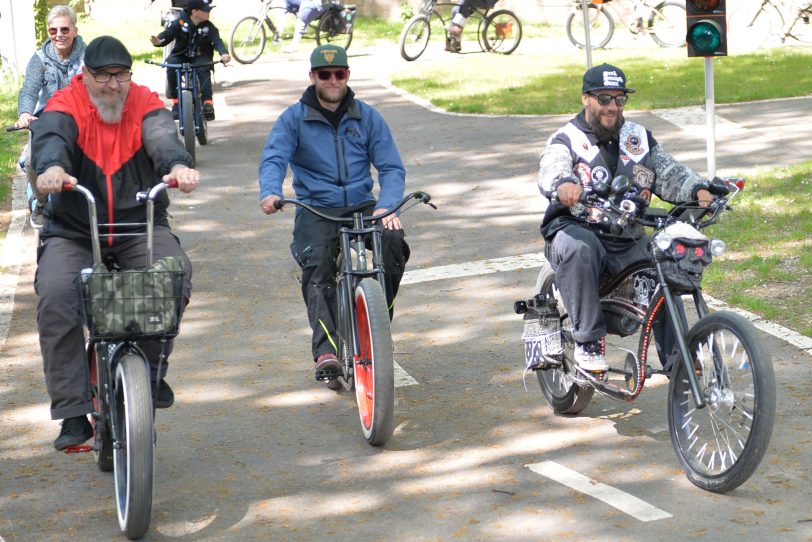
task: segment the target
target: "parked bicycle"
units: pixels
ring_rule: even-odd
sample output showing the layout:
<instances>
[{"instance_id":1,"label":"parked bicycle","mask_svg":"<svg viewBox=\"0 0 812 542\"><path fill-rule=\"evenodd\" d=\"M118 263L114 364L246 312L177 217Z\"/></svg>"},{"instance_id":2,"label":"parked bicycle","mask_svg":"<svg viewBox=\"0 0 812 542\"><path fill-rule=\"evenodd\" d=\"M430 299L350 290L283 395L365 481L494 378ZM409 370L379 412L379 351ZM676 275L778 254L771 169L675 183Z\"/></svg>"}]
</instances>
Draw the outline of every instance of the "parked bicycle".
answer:
<instances>
[{"instance_id":1,"label":"parked bicycle","mask_svg":"<svg viewBox=\"0 0 812 542\"><path fill-rule=\"evenodd\" d=\"M87 202L94 266L83 270L77 279L83 318L88 330L86 349L94 409L91 418L94 429L94 441L92 446L86 444L65 448L66 454L93 451L98 468L105 472L113 471L117 514L121 530L130 539L139 539L148 531L152 506L156 435L154 424L153 391L157 394L159 378L151 379L149 360L137 343L145 339L165 341L177 335L182 305L182 287L183 273L180 262L170 257L152 264L152 236L155 198L168 187L168 183L159 183L148 192L138 193L138 200L147 202L147 219L145 224L125 224L129 226L146 226L147 246L145 271L121 270L102 261L99 236L134 234L99 234L99 228L115 224L97 224L95 198L88 189L80 185L65 185L63 189L81 193ZM165 361L165 348L158 365Z\"/></svg>"},{"instance_id":2,"label":"parked bicycle","mask_svg":"<svg viewBox=\"0 0 812 542\"><path fill-rule=\"evenodd\" d=\"M764 0L759 4L749 4L740 6L732 11L728 20L728 39L732 48L736 51L742 51L760 47L771 41L775 43L784 43L790 38L802 43L812 43L812 2L808 0Z\"/></svg>"},{"instance_id":3,"label":"parked bicycle","mask_svg":"<svg viewBox=\"0 0 812 542\"><path fill-rule=\"evenodd\" d=\"M470 36L471 29L476 28L476 38L482 52L510 54L517 49L522 37L522 24L514 13L506 9L491 10L487 8L476 8L463 32L463 37ZM450 39L447 30L453 16L451 12L459 3L447 2L439 2L435 0L425 0L420 12L409 19L403 27L399 42L400 53L404 60L413 61L419 58L426 50L432 31L432 23L442 29L445 44Z\"/></svg>"},{"instance_id":4,"label":"parked bicycle","mask_svg":"<svg viewBox=\"0 0 812 542\"><path fill-rule=\"evenodd\" d=\"M238 21L232 31L229 42L232 56L240 63L247 64L254 62L262 55L267 43L275 54L281 52L283 41L293 39L293 24L299 6L289 5L272 5L275 0L261 0L262 5L257 16L247 16ZM348 49L352 41L354 21L357 9L355 5L346 5L338 0L323 0L323 5L317 17L308 23L305 38L315 39L317 45L333 43ZM266 34L265 26L270 34Z\"/></svg>"},{"instance_id":5,"label":"parked bicycle","mask_svg":"<svg viewBox=\"0 0 812 542\"><path fill-rule=\"evenodd\" d=\"M397 212L408 202L416 200L408 209L420 202L436 208L430 201L430 195L423 192L412 192L386 213L374 217L355 212L352 217L333 217L298 200L284 199L275 202L275 208L280 209L287 204L296 205L323 219L343 225L339 233L340 248L337 265L336 317L338 342L337 347L341 376L328 382L331 389L344 388L355 393L363 436L370 445L377 446L385 444L392 435L394 424L394 365L389 313L385 296L383 258L381 250L381 233L376 223L384 218Z\"/></svg>"},{"instance_id":6,"label":"parked bicycle","mask_svg":"<svg viewBox=\"0 0 812 542\"><path fill-rule=\"evenodd\" d=\"M206 145L208 141L207 128L207 122L203 109L203 102L199 79L195 70L201 67L211 67L223 61L209 61L197 63L184 63L176 64L154 61L147 59L146 63L177 71L178 123L179 132L187 151L194 159L196 155L195 137L200 145Z\"/></svg>"},{"instance_id":7,"label":"parked bicycle","mask_svg":"<svg viewBox=\"0 0 812 542\"><path fill-rule=\"evenodd\" d=\"M626 25L631 34L647 33L660 47L682 47L685 43L687 30L686 25L686 10L684 0L666 0L651 4L644 0L593 0L587 5L591 48L596 49L605 47L613 37L617 20ZM582 1L574 0L573 9L567 17L566 30L568 38L576 46L583 49L586 45L586 37Z\"/></svg>"},{"instance_id":8,"label":"parked bicycle","mask_svg":"<svg viewBox=\"0 0 812 542\"><path fill-rule=\"evenodd\" d=\"M605 183L594 183L592 192L585 192L581 201L595 212L590 216L609 231L620 234L640 225L655 228L647 253L649 262L634 264L617 275L601 277L601 307L611 335L617 337L618 344L603 344L610 362L609 372L588 372L575 365L573 327L556 284L556 273L546 261L538 276L532 298L514 303L515 312L523 315L526 366L535 370L544 396L556 414L578 414L589 404L595 390L617 401L634 402L653 373L670 377L668 393L668 424L673 446L689 480L702 489L724 493L744 483L754 472L766 452L774 422L776 399L774 373L770 358L752 323L729 311L710 312L701 292L703 270L725 250L723 241L711 240L699 231L715 223L744 185L744 179L713 180L709 188L715 199L706 210L694 202L674 207L671 211L645 207L638 198L623 199L631 184L628 178L620 176L609 186ZM651 368L648 357L655 329L668 321L674 328L679 355L670 374ZM691 295L699 320L689 327L686 310L677 296ZM636 349L619 338L638 335Z\"/></svg>"}]
</instances>

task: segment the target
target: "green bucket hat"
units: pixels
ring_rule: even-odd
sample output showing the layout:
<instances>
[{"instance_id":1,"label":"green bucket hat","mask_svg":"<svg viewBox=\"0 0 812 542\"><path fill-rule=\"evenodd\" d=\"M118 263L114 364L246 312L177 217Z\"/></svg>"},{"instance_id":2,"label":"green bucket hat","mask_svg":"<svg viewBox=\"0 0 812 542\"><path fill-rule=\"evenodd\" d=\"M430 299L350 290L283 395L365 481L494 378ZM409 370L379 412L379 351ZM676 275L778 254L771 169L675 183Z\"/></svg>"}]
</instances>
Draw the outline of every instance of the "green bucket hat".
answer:
<instances>
[{"instance_id":1,"label":"green bucket hat","mask_svg":"<svg viewBox=\"0 0 812 542\"><path fill-rule=\"evenodd\" d=\"M316 47L311 54L310 59L311 67L311 71L320 68L332 67L349 68L345 49L340 46L329 44Z\"/></svg>"}]
</instances>

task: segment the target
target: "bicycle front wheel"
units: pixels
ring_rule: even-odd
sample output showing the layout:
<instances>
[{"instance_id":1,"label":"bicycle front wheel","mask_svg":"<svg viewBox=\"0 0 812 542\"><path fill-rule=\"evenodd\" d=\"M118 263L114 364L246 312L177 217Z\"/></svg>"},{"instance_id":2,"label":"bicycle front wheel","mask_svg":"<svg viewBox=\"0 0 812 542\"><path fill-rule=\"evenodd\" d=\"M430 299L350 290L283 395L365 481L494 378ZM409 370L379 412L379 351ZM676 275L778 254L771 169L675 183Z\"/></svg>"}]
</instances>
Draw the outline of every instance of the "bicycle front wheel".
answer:
<instances>
[{"instance_id":1,"label":"bicycle front wheel","mask_svg":"<svg viewBox=\"0 0 812 542\"><path fill-rule=\"evenodd\" d=\"M328 10L321 17L316 28L316 39L317 45L328 44L333 44L343 47L345 50L349 48L352 40L352 30L347 28L347 22L337 10Z\"/></svg>"},{"instance_id":2,"label":"bicycle front wheel","mask_svg":"<svg viewBox=\"0 0 812 542\"><path fill-rule=\"evenodd\" d=\"M605 47L612 38L614 30L614 21L607 11L592 4L588 4L588 15L591 49L596 49ZM584 24L584 17L581 9L579 8L570 13L566 22L566 30L568 38L576 47L585 48L586 44L586 34Z\"/></svg>"},{"instance_id":3,"label":"bicycle front wheel","mask_svg":"<svg viewBox=\"0 0 812 542\"><path fill-rule=\"evenodd\" d=\"M702 409L696 409L684 363L680 362L675 368L669 386L668 419L672 443L689 480L702 489L720 493L734 489L746 481L753 473L764 456L770 439L774 421L776 397L774 374L770 359L753 326L743 318L731 312L716 312L701 319L689 331L687 341L706 406Z\"/></svg>"},{"instance_id":4,"label":"bicycle front wheel","mask_svg":"<svg viewBox=\"0 0 812 542\"><path fill-rule=\"evenodd\" d=\"M153 425L153 413L150 384L149 369L144 359L136 354L128 353L123 355L116 367L115 376L114 403L117 425L115 439L117 444L114 448L114 468L115 488L118 518L121 530L129 539L137 539L142 537L148 529L150 521L153 487L154 450Z\"/></svg>"},{"instance_id":5,"label":"bicycle front wheel","mask_svg":"<svg viewBox=\"0 0 812 542\"><path fill-rule=\"evenodd\" d=\"M650 37L661 47L680 47L685 45L687 32L686 21L686 11L684 3L676 0L666 0L655 7L651 12L647 23Z\"/></svg>"},{"instance_id":6,"label":"bicycle front wheel","mask_svg":"<svg viewBox=\"0 0 812 542\"><path fill-rule=\"evenodd\" d=\"M521 23L513 12L506 10L498 10L487 16L484 22L481 37L485 50L496 53L505 54L511 54L518 46L522 37L522 28Z\"/></svg>"},{"instance_id":7,"label":"bicycle front wheel","mask_svg":"<svg viewBox=\"0 0 812 542\"><path fill-rule=\"evenodd\" d=\"M195 113L194 102L191 91L182 91L180 98L180 106L181 112L180 121L182 122L180 129L187 152L195 159L196 158L195 145L196 130L195 127Z\"/></svg>"},{"instance_id":8,"label":"bicycle front wheel","mask_svg":"<svg viewBox=\"0 0 812 542\"><path fill-rule=\"evenodd\" d=\"M400 52L403 59L409 61L413 61L420 57L426 49L431 33L430 20L426 15L421 14L412 17L406 24L402 31L399 42Z\"/></svg>"},{"instance_id":9,"label":"bicycle front wheel","mask_svg":"<svg viewBox=\"0 0 812 542\"><path fill-rule=\"evenodd\" d=\"M363 435L370 445L379 446L388 441L393 431L394 401L394 364L389 315L383 290L379 282L370 278L362 280L355 289L355 305L359 355L354 364L355 391Z\"/></svg>"},{"instance_id":10,"label":"bicycle front wheel","mask_svg":"<svg viewBox=\"0 0 812 542\"><path fill-rule=\"evenodd\" d=\"M248 64L255 62L260 56L264 49L266 41L266 35L263 23L260 19L252 16L247 16L237 22L232 31L230 38L230 44L231 54L239 63Z\"/></svg>"}]
</instances>

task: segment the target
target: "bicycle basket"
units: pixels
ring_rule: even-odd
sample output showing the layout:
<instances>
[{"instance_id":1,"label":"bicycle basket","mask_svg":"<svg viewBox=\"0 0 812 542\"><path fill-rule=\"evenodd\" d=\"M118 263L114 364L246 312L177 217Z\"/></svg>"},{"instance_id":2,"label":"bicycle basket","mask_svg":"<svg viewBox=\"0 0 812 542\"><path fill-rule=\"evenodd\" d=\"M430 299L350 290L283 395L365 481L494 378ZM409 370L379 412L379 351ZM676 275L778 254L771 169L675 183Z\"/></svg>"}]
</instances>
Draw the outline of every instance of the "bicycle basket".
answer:
<instances>
[{"instance_id":1,"label":"bicycle basket","mask_svg":"<svg viewBox=\"0 0 812 542\"><path fill-rule=\"evenodd\" d=\"M147 270L107 271L103 264L96 266L90 274L77 276L82 314L92 338L135 338L156 336L171 337L177 334L180 318L183 275L180 261L176 258L169 257L160 260Z\"/></svg>"}]
</instances>

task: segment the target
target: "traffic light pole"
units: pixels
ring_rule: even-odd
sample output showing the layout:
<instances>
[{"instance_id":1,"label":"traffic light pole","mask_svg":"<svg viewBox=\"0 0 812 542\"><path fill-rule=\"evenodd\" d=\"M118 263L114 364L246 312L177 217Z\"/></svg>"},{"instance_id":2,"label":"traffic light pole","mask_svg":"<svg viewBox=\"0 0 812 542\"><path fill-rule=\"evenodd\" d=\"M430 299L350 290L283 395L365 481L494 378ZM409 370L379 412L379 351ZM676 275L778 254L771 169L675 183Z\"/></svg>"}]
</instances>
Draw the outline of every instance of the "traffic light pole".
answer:
<instances>
[{"instance_id":1,"label":"traffic light pole","mask_svg":"<svg viewBox=\"0 0 812 542\"><path fill-rule=\"evenodd\" d=\"M706 115L707 163L707 177L712 180L716 174L715 139L715 104L714 81L714 66L712 57L705 57L705 93Z\"/></svg>"}]
</instances>

